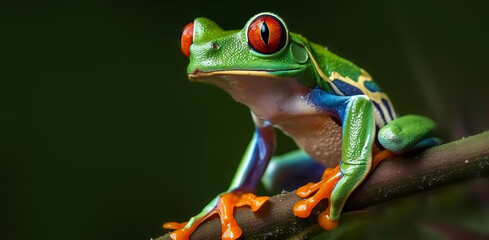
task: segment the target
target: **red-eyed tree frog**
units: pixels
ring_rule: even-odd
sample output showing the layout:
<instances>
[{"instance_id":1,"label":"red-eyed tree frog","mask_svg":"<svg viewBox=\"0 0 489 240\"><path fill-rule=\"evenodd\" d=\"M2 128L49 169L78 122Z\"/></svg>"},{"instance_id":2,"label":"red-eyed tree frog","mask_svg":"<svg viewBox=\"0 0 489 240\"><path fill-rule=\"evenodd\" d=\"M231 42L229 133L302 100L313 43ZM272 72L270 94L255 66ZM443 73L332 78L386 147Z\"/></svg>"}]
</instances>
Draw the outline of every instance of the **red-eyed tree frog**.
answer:
<instances>
[{"instance_id":1,"label":"red-eyed tree frog","mask_svg":"<svg viewBox=\"0 0 489 240\"><path fill-rule=\"evenodd\" d=\"M267 12L254 15L241 30L224 31L214 22L205 18L197 18L185 27L181 36L181 50L190 60L187 70L189 80L216 85L230 94L233 99L249 107L255 127L255 132L228 190L218 195L198 214L185 223L165 223L164 228L177 229L170 234L173 239L188 239L197 226L210 216L216 213L220 215L222 226L222 239L237 239L242 233L233 216L233 208L248 205L255 212L267 201L268 197L258 197L253 194L261 180L268 189L277 191L297 189L295 193L306 199L299 201L292 210L297 217L304 218L309 216L312 210L320 200L328 198L328 208L317 217L322 228L329 230L336 228L340 214L347 198L375 167L378 162L395 154L436 145L441 141L434 136L436 126L430 119L417 115L398 116L388 96L379 87L368 73L351 62L334 54L324 47L311 42L301 35L289 32L283 20L275 14ZM275 140L274 128L281 130L295 141L299 149L286 155L274 157Z\"/></svg>"}]
</instances>

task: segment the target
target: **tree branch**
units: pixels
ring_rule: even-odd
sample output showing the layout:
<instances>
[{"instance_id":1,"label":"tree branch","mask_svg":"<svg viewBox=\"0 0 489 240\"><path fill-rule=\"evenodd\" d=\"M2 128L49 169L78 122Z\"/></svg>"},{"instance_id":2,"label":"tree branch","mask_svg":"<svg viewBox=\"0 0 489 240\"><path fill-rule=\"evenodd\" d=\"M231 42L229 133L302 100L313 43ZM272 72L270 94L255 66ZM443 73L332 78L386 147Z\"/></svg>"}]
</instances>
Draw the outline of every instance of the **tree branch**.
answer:
<instances>
[{"instance_id":1,"label":"tree branch","mask_svg":"<svg viewBox=\"0 0 489 240\"><path fill-rule=\"evenodd\" d=\"M396 156L381 163L359 188L350 196L344 208L343 212L363 209L390 200L455 183L485 176L489 176L489 131L477 135L431 148L413 155ZM303 219L296 217L292 212L293 205L301 199L293 192L273 196L257 213L253 213L246 207L236 209L234 215L243 232L241 239L304 239L321 232L320 228L317 224L317 214L326 208L327 201L321 202L315 209L309 218ZM191 236L191 240L204 239L220 239L221 235L220 221L217 216L201 225ZM167 234L155 240L171 240Z\"/></svg>"}]
</instances>

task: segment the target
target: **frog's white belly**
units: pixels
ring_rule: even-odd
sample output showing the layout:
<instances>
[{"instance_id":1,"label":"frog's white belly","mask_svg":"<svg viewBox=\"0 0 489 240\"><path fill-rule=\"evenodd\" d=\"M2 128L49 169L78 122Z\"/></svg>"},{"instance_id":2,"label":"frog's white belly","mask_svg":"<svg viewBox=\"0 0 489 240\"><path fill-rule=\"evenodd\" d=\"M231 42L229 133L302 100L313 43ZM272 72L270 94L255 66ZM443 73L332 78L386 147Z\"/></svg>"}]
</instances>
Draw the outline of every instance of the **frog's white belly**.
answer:
<instances>
[{"instance_id":1,"label":"frog's white belly","mask_svg":"<svg viewBox=\"0 0 489 240\"><path fill-rule=\"evenodd\" d=\"M255 121L268 121L288 135L295 141L297 145L310 155L314 159L328 166L333 166L338 164L341 159L341 126L329 115L325 112L319 110L311 105L304 97L311 89L301 85L294 79L255 76L237 75L218 74L203 79L203 82L210 83L219 86L230 94L235 100L248 106L255 116Z\"/></svg>"},{"instance_id":2,"label":"frog's white belly","mask_svg":"<svg viewBox=\"0 0 489 240\"><path fill-rule=\"evenodd\" d=\"M329 167L337 165L341 159L341 151L342 147L341 128L337 121L336 121L329 115L322 113L311 115L301 115L290 118L283 121L276 121L275 125L281 129L295 141L298 146L306 152L314 159Z\"/></svg>"}]
</instances>

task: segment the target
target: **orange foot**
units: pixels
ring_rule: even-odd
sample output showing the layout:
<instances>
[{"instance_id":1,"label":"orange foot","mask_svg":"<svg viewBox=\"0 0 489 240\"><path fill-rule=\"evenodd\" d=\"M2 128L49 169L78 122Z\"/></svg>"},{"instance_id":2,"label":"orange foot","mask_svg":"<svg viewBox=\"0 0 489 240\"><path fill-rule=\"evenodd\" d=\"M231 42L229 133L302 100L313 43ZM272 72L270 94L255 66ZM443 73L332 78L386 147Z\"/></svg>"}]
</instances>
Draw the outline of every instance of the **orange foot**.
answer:
<instances>
[{"instance_id":1,"label":"orange foot","mask_svg":"<svg viewBox=\"0 0 489 240\"><path fill-rule=\"evenodd\" d=\"M298 217L304 218L308 217L313 209L321 200L326 198L330 199L333 190L336 184L342 176L339 170L339 165L335 168L327 168L324 172L321 180L317 183L309 183L301 187L296 190L296 194L301 197L305 198L312 194L312 193L316 192L313 196L306 199L300 201L296 203L293 209L294 214ZM318 219L319 223L321 227L327 230L332 230L336 228L339 222L330 219L330 207L331 205L329 200L328 205L326 210L319 214Z\"/></svg>"},{"instance_id":2,"label":"orange foot","mask_svg":"<svg viewBox=\"0 0 489 240\"><path fill-rule=\"evenodd\" d=\"M171 222L163 224L163 228L170 229L177 229L170 234L170 237L174 240L187 240L197 227L208 218L216 213L220 215L222 230L222 240L234 240L241 236L242 231L235 221L233 214L234 208L249 205L254 213L256 211L268 200L268 197L257 197L251 193L245 193L233 192L220 195L216 206L210 211L202 217L195 221L191 226L187 226L187 222L181 223Z\"/></svg>"},{"instance_id":3,"label":"orange foot","mask_svg":"<svg viewBox=\"0 0 489 240\"><path fill-rule=\"evenodd\" d=\"M378 152L374 155L372 162L372 170L381 162L386 159L389 158L396 156L397 154L394 153L388 150L382 150Z\"/></svg>"},{"instance_id":4,"label":"orange foot","mask_svg":"<svg viewBox=\"0 0 489 240\"><path fill-rule=\"evenodd\" d=\"M297 189L296 194L301 197L305 198L316 192L313 196L296 203L293 209L294 214L298 217L304 218L308 217L315 206L323 199L328 198L329 201L327 209L319 214L318 221L321 227L326 230L332 230L336 228L338 224L337 220L332 220L330 216L330 210L331 204L330 200L332 192L337 183L342 176L339 170L339 165L335 168L327 168L324 172L321 180L317 183L309 183ZM375 154L372 163L372 170L382 161L388 158L395 156L396 154L387 150L383 150Z\"/></svg>"}]
</instances>

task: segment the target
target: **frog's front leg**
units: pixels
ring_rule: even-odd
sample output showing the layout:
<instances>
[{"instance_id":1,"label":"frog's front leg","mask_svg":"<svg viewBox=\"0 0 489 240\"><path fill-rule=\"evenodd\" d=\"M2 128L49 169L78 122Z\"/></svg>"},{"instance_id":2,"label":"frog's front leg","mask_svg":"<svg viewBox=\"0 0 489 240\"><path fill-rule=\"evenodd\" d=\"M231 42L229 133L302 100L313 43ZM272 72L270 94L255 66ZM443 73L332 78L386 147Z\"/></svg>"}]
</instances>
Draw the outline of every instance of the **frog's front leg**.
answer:
<instances>
[{"instance_id":1,"label":"frog's front leg","mask_svg":"<svg viewBox=\"0 0 489 240\"><path fill-rule=\"evenodd\" d=\"M268 197L257 197L253 194L274 152L275 144L274 130L271 124L267 122L260 122L256 124L254 135L249 145L232 182L228 190L215 197L199 214L195 216L187 223L166 223L163 228L172 229L177 229L169 235L175 240L187 240L196 228L209 217L217 213L220 215L222 228L222 239L237 239L241 234L241 230L234 219L233 214L234 208L249 205L252 211L257 211L268 199Z\"/></svg>"},{"instance_id":2,"label":"frog's front leg","mask_svg":"<svg viewBox=\"0 0 489 240\"><path fill-rule=\"evenodd\" d=\"M296 192L299 196L308 198L300 201L295 205L293 210L295 215L299 217L308 217L318 202L325 198L329 199L328 208L317 217L320 224L324 229L329 230L336 228L341 211L348 197L353 191L363 180L370 170L372 159L372 147L375 136L375 125L372 104L369 98L362 95L348 97L332 96L323 96L330 99L322 99L316 102L317 105L325 104L324 108L332 109L337 112L342 121L342 158L339 166L333 169L326 169L320 182L316 183L310 183L296 190ZM314 193L313 197L307 197Z\"/></svg>"}]
</instances>

